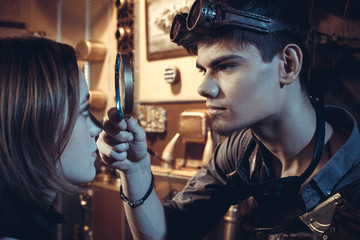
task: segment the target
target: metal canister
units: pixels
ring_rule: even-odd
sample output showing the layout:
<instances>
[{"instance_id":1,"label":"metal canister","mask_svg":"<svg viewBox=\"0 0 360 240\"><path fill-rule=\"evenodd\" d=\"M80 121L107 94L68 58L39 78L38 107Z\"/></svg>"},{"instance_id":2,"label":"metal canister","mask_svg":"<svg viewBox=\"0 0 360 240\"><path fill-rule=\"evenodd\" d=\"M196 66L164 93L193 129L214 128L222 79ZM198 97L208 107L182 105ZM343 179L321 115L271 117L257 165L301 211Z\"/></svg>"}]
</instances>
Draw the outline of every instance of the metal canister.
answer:
<instances>
[{"instance_id":1,"label":"metal canister","mask_svg":"<svg viewBox=\"0 0 360 240\"><path fill-rule=\"evenodd\" d=\"M106 47L104 43L96 41L85 40L81 40L81 41L77 43L76 48L77 53L80 60L91 61L101 61L105 59L106 53Z\"/></svg>"},{"instance_id":2,"label":"metal canister","mask_svg":"<svg viewBox=\"0 0 360 240\"><path fill-rule=\"evenodd\" d=\"M98 110L96 111L103 110L106 108L107 100L107 94L104 92L100 90L90 90L90 96L89 100L90 108L93 110Z\"/></svg>"}]
</instances>

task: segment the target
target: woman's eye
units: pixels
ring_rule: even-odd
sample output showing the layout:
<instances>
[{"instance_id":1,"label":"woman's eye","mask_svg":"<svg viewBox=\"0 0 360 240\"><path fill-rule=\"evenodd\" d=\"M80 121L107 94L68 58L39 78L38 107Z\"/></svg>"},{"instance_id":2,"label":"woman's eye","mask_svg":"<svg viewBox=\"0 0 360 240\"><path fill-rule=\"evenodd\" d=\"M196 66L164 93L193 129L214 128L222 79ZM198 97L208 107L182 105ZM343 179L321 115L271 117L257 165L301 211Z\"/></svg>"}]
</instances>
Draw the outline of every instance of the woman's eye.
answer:
<instances>
[{"instance_id":1,"label":"woman's eye","mask_svg":"<svg viewBox=\"0 0 360 240\"><path fill-rule=\"evenodd\" d=\"M85 106L87 107L81 111L81 116L85 117L86 119L89 115L89 106Z\"/></svg>"}]
</instances>

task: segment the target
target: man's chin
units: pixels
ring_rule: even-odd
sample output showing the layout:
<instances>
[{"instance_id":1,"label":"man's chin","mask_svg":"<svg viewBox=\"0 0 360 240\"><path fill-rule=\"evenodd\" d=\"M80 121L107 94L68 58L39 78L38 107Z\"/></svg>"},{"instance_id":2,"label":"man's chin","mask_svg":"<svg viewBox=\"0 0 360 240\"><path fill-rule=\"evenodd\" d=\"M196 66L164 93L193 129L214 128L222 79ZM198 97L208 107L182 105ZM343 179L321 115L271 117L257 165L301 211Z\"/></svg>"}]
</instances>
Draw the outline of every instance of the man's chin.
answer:
<instances>
[{"instance_id":1,"label":"man's chin","mask_svg":"<svg viewBox=\"0 0 360 240\"><path fill-rule=\"evenodd\" d=\"M230 136L233 132L237 131L236 129L232 129L225 125L219 124L213 122L212 124L212 128L215 132L221 136L226 136L224 137Z\"/></svg>"}]
</instances>

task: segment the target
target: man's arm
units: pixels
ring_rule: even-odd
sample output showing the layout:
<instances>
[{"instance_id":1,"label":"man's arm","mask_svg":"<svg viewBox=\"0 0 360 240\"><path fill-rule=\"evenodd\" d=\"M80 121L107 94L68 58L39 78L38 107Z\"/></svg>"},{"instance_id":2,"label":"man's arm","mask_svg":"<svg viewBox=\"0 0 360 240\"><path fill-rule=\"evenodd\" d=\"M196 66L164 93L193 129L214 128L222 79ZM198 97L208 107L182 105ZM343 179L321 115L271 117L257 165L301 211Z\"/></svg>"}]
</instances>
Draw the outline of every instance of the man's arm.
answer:
<instances>
[{"instance_id":1,"label":"man's arm","mask_svg":"<svg viewBox=\"0 0 360 240\"><path fill-rule=\"evenodd\" d=\"M150 157L147 151L146 135L144 131L133 118L121 120L116 109L109 109L108 115L105 117L103 125L105 130L101 133L97 142L100 155L105 163L120 170L121 184L123 193L130 202L135 202L143 198L149 189L152 179L150 167ZM128 204L124 203L126 216L134 239L165 239L166 233L166 228L165 217L163 207L154 189L152 189L150 194L143 204L132 209Z\"/></svg>"}]
</instances>

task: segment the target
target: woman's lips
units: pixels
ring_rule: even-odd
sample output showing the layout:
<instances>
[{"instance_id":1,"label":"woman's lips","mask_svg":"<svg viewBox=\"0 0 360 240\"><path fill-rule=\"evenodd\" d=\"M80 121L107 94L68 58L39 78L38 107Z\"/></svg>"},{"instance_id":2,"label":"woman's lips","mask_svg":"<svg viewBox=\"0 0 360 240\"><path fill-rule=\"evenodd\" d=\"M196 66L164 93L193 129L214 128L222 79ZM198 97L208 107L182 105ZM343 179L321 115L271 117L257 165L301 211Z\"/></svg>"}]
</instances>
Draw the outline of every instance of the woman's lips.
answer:
<instances>
[{"instance_id":1,"label":"woman's lips","mask_svg":"<svg viewBox=\"0 0 360 240\"><path fill-rule=\"evenodd\" d=\"M92 153L91 158L91 159L95 161L97 158L97 152L96 151Z\"/></svg>"}]
</instances>

